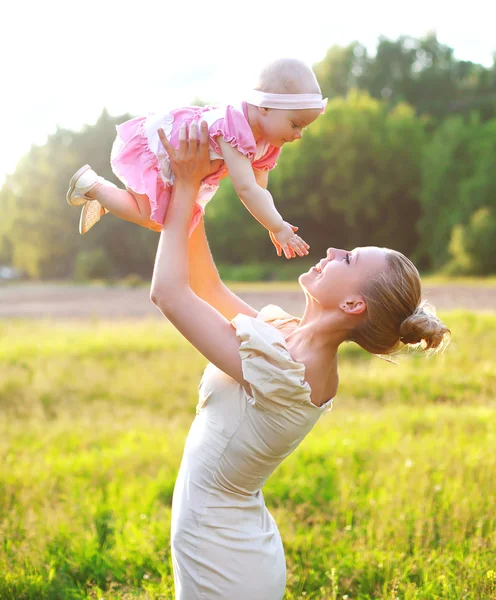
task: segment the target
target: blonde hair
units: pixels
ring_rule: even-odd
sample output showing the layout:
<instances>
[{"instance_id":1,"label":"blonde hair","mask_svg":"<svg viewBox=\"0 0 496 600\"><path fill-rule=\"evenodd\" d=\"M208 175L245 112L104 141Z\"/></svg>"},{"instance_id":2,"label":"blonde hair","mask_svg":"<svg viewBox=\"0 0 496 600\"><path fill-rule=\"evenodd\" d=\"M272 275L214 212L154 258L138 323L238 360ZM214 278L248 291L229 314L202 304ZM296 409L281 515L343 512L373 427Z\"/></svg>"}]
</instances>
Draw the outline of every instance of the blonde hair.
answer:
<instances>
[{"instance_id":1,"label":"blonde hair","mask_svg":"<svg viewBox=\"0 0 496 600\"><path fill-rule=\"evenodd\" d=\"M265 66L259 76L257 84L254 89L268 93L286 93L290 94L307 93L320 93L321 91L315 75L310 67L301 60L289 58L282 58L274 61Z\"/></svg>"},{"instance_id":2,"label":"blonde hair","mask_svg":"<svg viewBox=\"0 0 496 600\"><path fill-rule=\"evenodd\" d=\"M386 253L386 270L368 282L366 288L361 293L367 305L366 319L350 333L350 340L354 341L367 351L374 354L390 354L407 345L424 350L443 350L449 342L450 331L436 316L434 307L421 300L421 282L419 274L413 263L401 253L390 249L384 249Z\"/></svg>"}]
</instances>

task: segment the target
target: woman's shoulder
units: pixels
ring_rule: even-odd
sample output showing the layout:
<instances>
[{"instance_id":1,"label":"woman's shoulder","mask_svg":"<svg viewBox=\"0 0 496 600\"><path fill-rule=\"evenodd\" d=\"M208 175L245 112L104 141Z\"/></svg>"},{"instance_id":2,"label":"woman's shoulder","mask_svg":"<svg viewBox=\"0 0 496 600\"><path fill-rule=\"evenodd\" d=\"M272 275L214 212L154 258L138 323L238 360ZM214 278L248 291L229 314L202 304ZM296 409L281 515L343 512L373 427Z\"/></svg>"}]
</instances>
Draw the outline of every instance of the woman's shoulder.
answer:
<instances>
[{"instance_id":1,"label":"woman's shoulder","mask_svg":"<svg viewBox=\"0 0 496 600\"><path fill-rule=\"evenodd\" d=\"M239 314L233 319L232 323L240 343L239 352L242 366L243 376L251 391L251 395L257 404L271 410L276 410L277 406L287 408L295 404L310 402L310 389L305 380L305 366L293 360L288 350L285 339L281 331L262 318Z\"/></svg>"},{"instance_id":2,"label":"woman's shoulder","mask_svg":"<svg viewBox=\"0 0 496 600\"><path fill-rule=\"evenodd\" d=\"M285 358L288 354L288 350L285 338L298 326L300 319L288 313L280 307L276 305L271 304L263 307L258 313L256 317L252 317L241 314L233 319L233 326L238 329L250 331L253 337L253 342L257 343L263 342L274 346L281 351Z\"/></svg>"},{"instance_id":3,"label":"woman's shoulder","mask_svg":"<svg viewBox=\"0 0 496 600\"><path fill-rule=\"evenodd\" d=\"M286 352L285 338L278 325L281 319L292 319L292 316L275 306L270 305L261 309L256 317L250 316L240 313L232 320L232 324L236 331L247 339L251 345L274 347L279 351Z\"/></svg>"},{"instance_id":4,"label":"woman's shoulder","mask_svg":"<svg viewBox=\"0 0 496 600\"><path fill-rule=\"evenodd\" d=\"M241 345L240 350L241 358L256 358L258 365L268 372L273 368L291 371L300 371L300 365L293 361L288 349L284 333L279 325L278 317L293 318L276 306L267 306L262 309L256 317L239 314L231 321Z\"/></svg>"},{"instance_id":5,"label":"woman's shoulder","mask_svg":"<svg viewBox=\"0 0 496 600\"><path fill-rule=\"evenodd\" d=\"M270 304L263 307L258 314L257 318L276 327L279 327L291 324L296 327L300 322L300 318L290 314L277 305Z\"/></svg>"},{"instance_id":6,"label":"woman's shoulder","mask_svg":"<svg viewBox=\"0 0 496 600\"><path fill-rule=\"evenodd\" d=\"M319 407L311 401L311 388L306 377L306 369L305 364L293 358L287 344L285 334L291 333L284 328L289 327L295 328L300 320L279 307L270 305L263 308L256 317L240 314L232 322L240 343L240 356L242 361L243 375L252 390L254 398L266 407L288 407L297 405L323 409L330 408L330 401L327 406Z\"/></svg>"},{"instance_id":7,"label":"woman's shoulder","mask_svg":"<svg viewBox=\"0 0 496 600\"><path fill-rule=\"evenodd\" d=\"M331 406L333 400L328 400L335 397L337 390L338 383L337 360L330 366L324 377L322 372L314 373L312 368L308 369L305 365L305 379L309 384L312 391L311 396L313 401L318 406L323 406L327 405ZM288 313L280 307L276 305L266 305L259 313L258 318L271 325L280 331L287 337L299 324L301 319ZM291 352L290 347L287 351Z\"/></svg>"}]
</instances>

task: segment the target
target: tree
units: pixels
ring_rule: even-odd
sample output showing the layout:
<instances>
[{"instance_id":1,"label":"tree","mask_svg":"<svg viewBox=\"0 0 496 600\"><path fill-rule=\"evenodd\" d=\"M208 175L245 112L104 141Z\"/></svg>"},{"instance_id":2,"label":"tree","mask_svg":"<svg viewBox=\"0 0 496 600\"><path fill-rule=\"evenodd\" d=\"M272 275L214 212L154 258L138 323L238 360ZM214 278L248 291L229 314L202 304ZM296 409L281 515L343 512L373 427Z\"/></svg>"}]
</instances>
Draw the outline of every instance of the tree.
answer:
<instances>
[{"instance_id":1,"label":"tree","mask_svg":"<svg viewBox=\"0 0 496 600\"><path fill-rule=\"evenodd\" d=\"M205 223L208 240L216 261L220 263L241 264L249 262L266 261L272 257L276 257L274 248L270 240L268 231L251 216L238 197L229 179L224 179L214 197L207 207Z\"/></svg>"},{"instance_id":2,"label":"tree","mask_svg":"<svg viewBox=\"0 0 496 600\"><path fill-rule=\"evenodd\" d=\"M431 115L439 121L453 113L468 113L474 110L480 111L483 120L491 118L496 114L496 67L487 69L481 65L456 59L452 48L439 42L435 33L431 33L419 39L409 36L401 36L395 40L390 40L385 37L379 37L375 55L371 56L363 46L355 42L343 48L334 46L328 52L325 58L314 67L324 94L330 97L345 96L353 87L365 90L374 98L385 100L393 106L404 101L415 108L418 113Z\"/></svg>"},{"instance_id":3,"label":"tree","mask_svg":"<svg viewBox=\"0 0 496 600\"><path fill-rule=\"evenodd\" d=\"M474 212L485 206L489 208L496 206L496 182L494 176L496 169L496 118L483 124L475 114L469 121L459 116L447 119L440 125L425 149L423 165L423 183L421 196L422 214L419 224L419 231L421 242L418 252L418 259L431 268L438 269L445 265L449 258L449 245L453 228L467 223Z\"/></svg>"},{"instance_id":4,"label":"tree","mask_svg":"<svg viewBox=\"0 0 496 600\"><path fill-rule=\"evenodd\" d=\"M322 91L324 97L333 98L337 96L345 96L353 89L367 89L366 75L370 61L365 47L357 42L353 42L347 46L343 47L335 45L329 49L325 57L321 62L314 65L314 71L320 84Z\"/></svg>"},{"instance_id":5,"label":"tree","mask_svg":"<svg viewBox=\"0 0 496 600\"><path fill-rule=\"evenodd\" d=\"M4 252L8 250L12 264L34 278L65 278L71 276L78 253L98 248L103 249L103 255L110 258L106 266L106 276L117 276L132 272L151 275L154 253L158 238L150 231L108 216L86 236L81 237L78 232L79 211L66 204L65 195L70 177L82 164L89 163L101 175L121 185L112 173L109 160L111 146L115 136L115 125L129 117L111 118L105 110L94 125L84 127L80 133L58 128L44 146L33 146L28 154L18 164L14 174L8 177L0 192L0 203L3 213L0 235Z\"/></svg>"},{"instance_id":6,"label":"tree","mask_svg":"<svg viewBox=\"0 0 496 600\"><path fill-rule=\"evenodd\" d=\"M496 273L496 212L494 208L483 207L474 212L467 225L456 225L453 229L449 249L452 259L447 268L448 272L458 274L490 275Z\"/></svg>"},{"instance_id":7,"label":"tree","mask_svg":"<svg viewBox=\"0 0 496 600\"><path fill-rule=\"evenodd\" d=\"M321 255L329 245L348 248L358 245L390 245L407 253L413 253L418 237L414 226L420 215L419 198L421 179L421 157L425 139L425 123L416 116L412 108L402 104L389 112L385 104L373 99L369 95L354 91L346 99L336 98L329 103L325 113L304 135L300 142L284 148L278 167L272 176L271 186L276 202L285 218L299 227L303 238L306 234L312 244L312 250Z\"/></svg>"}]
</instances>

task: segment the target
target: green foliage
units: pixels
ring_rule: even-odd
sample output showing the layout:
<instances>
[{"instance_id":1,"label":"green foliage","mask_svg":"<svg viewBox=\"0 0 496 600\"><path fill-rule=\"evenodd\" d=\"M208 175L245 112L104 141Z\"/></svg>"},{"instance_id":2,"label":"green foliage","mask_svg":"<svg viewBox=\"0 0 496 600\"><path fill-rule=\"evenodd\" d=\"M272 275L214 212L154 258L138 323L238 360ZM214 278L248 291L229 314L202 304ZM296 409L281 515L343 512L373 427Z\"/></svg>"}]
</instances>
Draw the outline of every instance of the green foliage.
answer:
<instances>
[{"instance_id":1,"label":"green foliage","mask_svg":"<svg viewBox=\"0 0 496 600\"><path fill-rule=\"evenodd\" d=\"M14 174L8 177L0 192L0 202L4 217L0 223L0 247L8 249L12 264L33 278L47 279L71 277L78 252L101 248L113 266L113 276L141 270L147 274L151 273L157 237L149 231L111 217L105 217L100 224L84 237L78 234L79 210L69 206L65 200L69 179L78 168L87 162L102 176L117 183L111 171L109 159L111 146L115 137L115 124L129 117L111 118L105 110L95 125L87 126L80 132L59 129L49 137L47 143L42 147L33 146L30 151L19 163Z\"/></svg>"},{"instance_id":2,"label":"green foliage","mask_svg":"<svg viewBox=\"0 0 496 600\"><path fill-rule=\"evenodd\" d=\"M130 322L37 322L5 321L0 324L0 525L4 539L0 551L0 597L4 600L96 600L168 600L174 596L169 531L172 493L187 431L195 413L198 382L205 362L170 325L153 320ZM477 600L495 596L494 563L496 457L493 450L496 427L494 400L496 325L495 315L460 312L441 315L453 331L453 344L442 357L408 356L396 367L347 345L341 354L341 387L334 408L274 474L263 489L266 502L278 525L284 542L288 568L288 600L343 598L359 600L402 598L410 600Z\"/></svg>"},{"instance_id":3,"label":"green foliage","mask_svg":"<svg viewBox=\"0 0 496 600\"><path fill-rule=\"evenodd\" d=\"M311 261L299 258L282 263L278 262L248 263L237 265L217 265L221 278L225 281L255 282L259 281L290 281L295 282L300 275L308 270L315 264L315 260Z\"/></svg>"},{"instance_id":4,"label":"green foliage","mask_svg":"<svg viewBox=\"0 0 496 600\"><path fill-rule=\"evenodd\" d=\"M450 258L448 248L454 226L466 226L474 212L484 206L493 208L496 196L495 162L496 158L496 64L490 68L456 59L452 48L440 43L434 34L418 39L403 35L395 40L379 38L374 56L358 41L344 47L333 46L315 69L325 95L331 99L324 115L308 129L301 142L284 146L277 169L271 173L269 187L284 218L300 227L300 234L311 244L312 257L320 256L329 245L347 247L372 244L391 246L417 258L422 268L441 269ZM104 111L96 123L77 132L58 129L42 147L33 146L0 190L0 264L11 264L35 279L71 278L78 253L101 248L111 269L106 276L116 279L134 272L147 280L151 274L158 235L108 215L83 238L77 232L79 211L65 204L66 185L74 171L87 162L102 176L118 183L110 170L109 157L117 123L129 117L112 118ZM229 181L224 181L206 213L208 237L217 263L238 265L259 263L263 278L269 276L263 264L276 258L267 232L249 215L237 197Z\"/></svg>"},{"instance_id":5,"label":"green foliage","mask_svg":"<svg viewBox=\"0 0 496 600\"><path fill-rule=\"evenodd\" d=\"M370 60L365 47L357 42L354 42L345 47L334 45L328 50L326 56L321 62L314 65L313 69L319 82L324 97L333 98L337 96L342 97L346 96L351 90L357 88L362 89L366 89L366 78L365 74Z\"/></svg>"},{"instance_id":6,"label":"green foliage","mask_svg":"<svg viewBox=\"0 0 496 600\"><path fill-rule=\"evenodd\" d=\"M424 257L432 268L437 269L445 265L449 257L448 250L453 228L459 225L464 225L477 210L483 207L496 208L496 181L494 177L496 170L496 118L483 124L477 117L466 121L460 117L453 117L446 120L437 130L425 149L423 169L423 185L421 197L423 212L419 225L419 232L422 240L418 253L419 257ZM461 234L455 233L455 238Z\"/></svg>"},{"instance_id":7,"label":"green foliage","mask_svg":"<svg viewBox=\"0 0 496 600\"><path fill-rule=\"evenodd\" d=\"M311 127L300 142L283 149L279 165L272 178L271 189L288 221L298 224L303 237L306 232L313 251L320 256L328 246L351 248L357 245L388 245L408 253L415 249L417 238L414 225L419 216L418 198L421 181L420 160L425 137L424 124L407 105L399 105L389 112L384 104L363 93L354 91L345 99L337 98L328 104L325 114Z\"/></svg>"},{"instance_id":8,"label":"green foliage","mask_svg":"<svg viewBox=\"0 0 496 600\"><path fill-rule=\"evenodd\" d=\"M277 167L269 176L269 188L281 213L291 223L299 226L299 232L311 245L312 256L322 256L328 246L345 247L373 244L392 246L407 253L413 253L417 243L417 235L414 226L419 216L419 201L421 178L421 156L425 138L424 124L407 105L399 105L392 110L366 94L354 91L345 99L337 98L329 103L325 113L308 130L301 141L284 147ZM215 257L227 252L232 263L263 261L275 253L266 231L248 217L229 182L224 182L207 213L207 234Z\"/></svg>"},{"instance_id":9,"label":"green foliage","mask_svg":"<svg viewBox=\"0 0 496 600\"><path fill-rule=\"evenodd\" d=\"M448 265L447 270L452 274L465 274L486 275L496 273L496 209L486 208L481 208L472 215L467 226L458 225L453 228L449 249L453 259Z\"/></svg>"},{"instance_id":10,"label":"green foliage","mask_svg":"<svg viewBox=\"0 0 496 600\"><path fill-rule=\"evenodd\" d=\"M454 112L463 113L477 110L484 120L496 116L496 64L491 70L469 61L460 61L455 58L453 49L439 42L435 33L431 33L419 39L408 36L401 36L395 40L379 37L375 55L371 56L364 45L354 42L345 47L332 47L323 60L314 67L324 94L330 97L347 95L354 87L366 91L375 98L387 101L391 105L406 102L415 108L418 114L428 114L440 121Z\"/></svg>"},{"instance_id":11,"label":"green foliage","mask_svg":"<svg viewBox=\"0 0 496 600\"><path fill-rule=\"evenodd\" d=\"M94 279L104 279L112 274L112 268L110 264L103 248L95 248L95 249L79 252L76 258L74 269L73 278L76 281L88 281Z\"/></svg>"},{"instance_id":12,"label":"green foliage","mask_svg":"<svg viewBox=\"0 0 496 600\"><path fill-rule=\"evenodd\" d=\"M268 232L252 217L239 199L229 179L225 179L221 183L220 187L215 196L207 207L205 214L205 224L207 236L214 258L217 262L238 265L248 262L263 261L276 256L276 251L270 240Z\"/></svg>"}]
</instances>

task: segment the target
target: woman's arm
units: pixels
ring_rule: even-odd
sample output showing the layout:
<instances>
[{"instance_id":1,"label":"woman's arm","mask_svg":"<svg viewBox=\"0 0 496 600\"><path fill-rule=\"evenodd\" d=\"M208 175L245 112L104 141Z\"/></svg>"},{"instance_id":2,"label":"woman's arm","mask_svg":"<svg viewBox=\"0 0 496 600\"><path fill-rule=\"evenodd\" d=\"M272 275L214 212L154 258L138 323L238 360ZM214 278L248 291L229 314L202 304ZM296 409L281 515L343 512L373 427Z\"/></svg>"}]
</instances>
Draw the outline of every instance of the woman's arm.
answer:
<instances>
[{"instance_id":1,"label":"woman's arm","mask_svg":"<svg viewBox=\"0 0 496 600\"><path fill-rule=\"evenodd\" d=\"M202 179L213 171L208 156L208 130L206 123L202 123L200 141L198 146L196 123L191 123L191 143L187 142L186 127L182 125L179 134L180 143L177 152L162 134L161 139L170 157L172 169L175 176L175 183L158 247L151 286L151 299L171 322L210 362L242 384L246 385L243 377L239 349L239 342L229 321L217 310L196 295L191 288L189 281L188 244L188 231L194 203L196 199Z\"/></svg>"},{"instance_id":2,"label":"woman's arm","mask_svg":"<svg viewBox=\"0 0 496 600\"><path fill-rule=\"evenodd\" d=\"M191 288L195 294L216 309L226 318L230 320L240 313L255 317L259 314L255 309L235 295L222 281L215 266L206 237L203 218L189 237L189 268Z\"/></svg>"}]
</instances>

